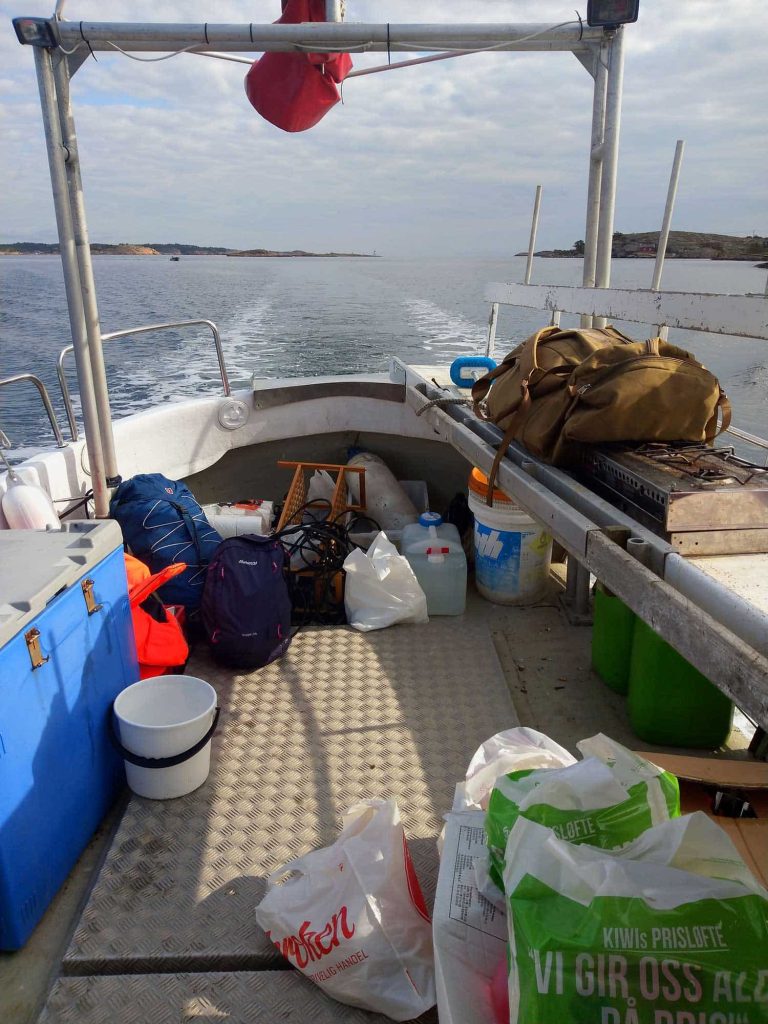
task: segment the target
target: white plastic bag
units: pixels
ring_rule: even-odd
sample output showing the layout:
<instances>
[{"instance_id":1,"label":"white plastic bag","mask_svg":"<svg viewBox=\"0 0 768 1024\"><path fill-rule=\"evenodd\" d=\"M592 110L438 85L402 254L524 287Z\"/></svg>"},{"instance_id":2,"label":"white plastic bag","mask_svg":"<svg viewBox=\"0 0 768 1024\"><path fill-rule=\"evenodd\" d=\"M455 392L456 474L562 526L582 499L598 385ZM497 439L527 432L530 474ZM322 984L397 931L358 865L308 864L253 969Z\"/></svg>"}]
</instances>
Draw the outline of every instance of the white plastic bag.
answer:
<instances>
[{"instance_id":1,"label":"white plastic bag","mask_svg":"<svg viewBox=\"0 0 768 1024\"><path fill-rule=\"evenodd\" d=\"M348 466L365 467L365 486L367 513L385 530L402 530L406 524L417 522L419 513L408 495L384 462L379 456L369 452L361 452L349 460ZM349 473L350 489L355 501L359 501L359 473Z\"/></svg>"},{"instance_id":2,"label":"white plastic bag","mask_svg":"<svg viewBox=\"0 0 768 1024\"><path fill-rule=\"evenodd\" d=\"M312 475L309 482L306 501L308 505L314 502L320 503L319 507L305 509L306 517L316 520L323 521L329 518L332 503L335 492L336 483L326 470L316 470Z\"/></svg>"},{"instance_id":3,"label":"white plastic bag","mask_svg":"<svg viewBox=\"0 0 768 1024\"><path fill-rule=\"evenodd\" d=\"M500 905L491 906L476 888L473 867L486 849L481 810L447 814L445 845L440 867L433 914L433 925L438 1013L440 1024L491 1024L495 1019L491 1006L491 984L501 960L506 964L507 927L505 902L500 893Z\"/></svg>"},{"instance_id":4,"label":"white plastic bag","mask_svg":"<svg viewBox=\"0 0 768 1024\"><path fill-rule=\"evenodd\" d=\"M383 628L398 622L424 623L428 621L426 597L407 560L400 555L384 533L380 531L367 552L357 549L348 554L343 566L346 573L345 592L345 609L348 623L358 630L365 631Z\"/></svg>"},{"instance_id":5,"label":"white plastic bag","mask_svg":"<svg viewBox=\"0 0 768 1024\"><path fill-rule=\"evenodd\" d=\"M484 742L474 754L467 769L465 783L457 784L452 811L457 812L465 810L487 809L488 800L497 778L510 772L531 769L562 767L575 763L576 759L566 750L543 733L528 727L519 727L497 733Z\"/></svg>"},{"instance_id":6,"label":"white plastic bag","mask_svg":"<svg viewBox=\"0 0 768 1024\"><path fill-rule=\"evenodd\" d=\"M400 1022L417 1017L436 1002L431 924L411 861L396 801L369 800L353 806L344 817L342 833L332 846L310 853L285 865L269 878L266 896L256 910L256 919L283 956L332 997L347 1004L387 1015ZM294 875L280 885L276 881L290 872Z\"/></svg>"}]
</instances>

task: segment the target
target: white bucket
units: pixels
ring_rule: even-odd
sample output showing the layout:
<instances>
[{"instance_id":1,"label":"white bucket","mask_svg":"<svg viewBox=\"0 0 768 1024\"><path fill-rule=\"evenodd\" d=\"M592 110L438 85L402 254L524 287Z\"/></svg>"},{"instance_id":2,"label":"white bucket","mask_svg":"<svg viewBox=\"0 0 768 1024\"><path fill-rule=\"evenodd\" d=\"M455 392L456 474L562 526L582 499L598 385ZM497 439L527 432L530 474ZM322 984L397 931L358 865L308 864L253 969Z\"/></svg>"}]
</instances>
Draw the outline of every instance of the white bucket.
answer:
<instances>
[{"instance_id":1,"label":"white bucket","mask_svg":"<svg viewBox=\"0 0 768 1024\"><path fill-rule=\"evenodd\" d=\"M503 500L496 491L493 506L489 507L483 498L469 489L468 504L475 517L474 537L475 581L480 594L491 602L507 605L522 605L532 603L541 597L549 576L552 542L550 536L539 523L516 505L506 495Z\"/></svg>"},{"instance_id":2,"label":"white bucket","mask_svg":"<svg viewBox=\"0 0 768 1024\"><path fill-rule=\"evenodd\" d=\"M198 678L184 675L164 675L143 680L128 687L119 694L114 703L114 711L118 724L120 742L127 751L141 757L158 759L176 756L193 747L204 737L213 724L217 701L216 691L210 684ZM198 788L207 778L210 766L210 739L202 749L187 760L170 767L140 767L125 760L127 780L132 792L151 799L166 799L180 797Z\"/></svg>"}]
</instances>

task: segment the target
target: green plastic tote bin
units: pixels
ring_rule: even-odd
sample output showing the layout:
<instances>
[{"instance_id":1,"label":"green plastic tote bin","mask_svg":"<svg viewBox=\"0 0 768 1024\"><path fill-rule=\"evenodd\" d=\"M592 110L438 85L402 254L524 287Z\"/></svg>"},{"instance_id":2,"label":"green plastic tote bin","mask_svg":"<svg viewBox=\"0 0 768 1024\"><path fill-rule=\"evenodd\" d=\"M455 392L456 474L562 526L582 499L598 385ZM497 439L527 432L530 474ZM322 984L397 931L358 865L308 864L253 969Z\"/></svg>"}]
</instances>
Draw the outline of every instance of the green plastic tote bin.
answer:
<instances>
[{"instance_id":1,"label":"green plastic tote bin","mask_svg":"<svg viewBox=\"0 0 768 1024\"><path fill-rule=\"evenodd\" d=\"M629 674L628 707L631 726L639 738L650 743L682 747L715 749L724 743L731 729L734 708L729 699L640 619L636 617Z\"/></svg>"},{"instance_id":2,"label":"green plastic tote bin","mask_svg":"<svg viewBox=\"0 0 768 1024\"><path fill-rule=\"evenodd\" d=\"M636 616L620 599L607 591L599 582L595 589L593 611L593 625L591 651L592 667L607 686L616 692L625 695L628 689L631 654Z\"/></svg>"}]
</instances>

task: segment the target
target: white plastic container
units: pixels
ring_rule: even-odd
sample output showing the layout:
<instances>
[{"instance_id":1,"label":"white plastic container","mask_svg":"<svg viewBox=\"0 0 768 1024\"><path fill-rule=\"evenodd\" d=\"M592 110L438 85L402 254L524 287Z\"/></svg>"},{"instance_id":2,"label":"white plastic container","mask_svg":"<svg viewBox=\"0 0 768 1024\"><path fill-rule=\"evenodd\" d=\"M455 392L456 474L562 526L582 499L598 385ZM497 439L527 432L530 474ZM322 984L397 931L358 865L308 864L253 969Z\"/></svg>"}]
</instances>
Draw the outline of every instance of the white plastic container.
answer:
<instances>
[{"instance_id":1,"label":"white plastic container","mask_svg":"<svg viewBox=\"0 0 768 1024\"><path fill-rule=\"evenodd\" d=\"M218 532L222 538L251 534L262 535L269 534L273 519L273 501L260 501L256 508L246 508L223 504L210 504L201 507L210 526Z\"/></svg>"},{"instance_id":2,"label":"white plastic container","mask_svg":"<svg viewBox=\"0 0 768 1024\"><path fill-rule=\"evenodd\" d=\"M216 691L210 684L198 678L184 675L164 675L143 680L128 687L119 694L114 704L120 742L131 753L148 758L163 758L175 756L191 748L205 736L213 723L217 701ZM210 767L210 740L203 748L186 761L174 766L158 768L140 767L125 760L127 781L132 791L138 795L152 799L167 799L183 796L198 788L207 778Z\"/></svg>"},{"instance_id":3,"label":"white plastic container","mask_svg":"<svg viewBox=\"0 0 768 1024\"><path fill-rule=\"evenodd\" d=\"M61 524L50 496L37 484L25 481L11 469L8 474L7 489L0 499L0 507L10 529L39 530L61 530Z\"/></svg>"},{"instance_id":4,"label":"white plastic container","mask_svg":"<svg viewBox=\"0 0 768 1024\"><path fill-rule=\"evenodd\" d=\"M429 509L428 491L426 482L421 480L412 481L408 480L399 480L398 483L413 504L417 511L417 516ZM350 539L366 549L372 544L379 532L375 529L362 531L355 529L350 532ZM386 532L387 537L396 547L401 554L402 529L395 529L389 528Z\"/></svg>"},{"instance_id":5,"label":"white plastic container","mask_svg":"<svg viewBox=\"0 0 768 1024\"><path fill-rule=\"evenodd\" d=\"M388 535L393 530L401 530L407 523L415 523L418 518L418 511L407 494L381 458L371 452L360 452L349 460L348 466L365 467L365 489L368 513ZM359 503L359 474L351 473L348 477L350 491L355 501Z\"/></svg>"},{"instance_id":6,"label":"white plastic container","mask_svg":"<svg viewBox=\"0 0 768 1024\"><path fill-rule=\"evenodd\" d=\"M470 474L468 504L475 517L474 537L475 579L478 592L490 602L507 605L523 605L532 603L540 598L546 586L550 568L552 539L539 523L516 505L509 496L494 489L492 507L486 503L487 477L477 468Z\"/></svg>"},{"instance_id":7,"label":"white plastic container","mask_svg":"<svg viewBox=\"0 0 768 1024\"><path fill-rule=\"evenodd\" d=\"M420 516L418 523L408 524L402 529L401 548L426 596L428 615L459 615L464 612L466 600L467 569L466 558L457 528L452 524L445 524L438 513L426 512Z\"/></svg>"}]
</instances>

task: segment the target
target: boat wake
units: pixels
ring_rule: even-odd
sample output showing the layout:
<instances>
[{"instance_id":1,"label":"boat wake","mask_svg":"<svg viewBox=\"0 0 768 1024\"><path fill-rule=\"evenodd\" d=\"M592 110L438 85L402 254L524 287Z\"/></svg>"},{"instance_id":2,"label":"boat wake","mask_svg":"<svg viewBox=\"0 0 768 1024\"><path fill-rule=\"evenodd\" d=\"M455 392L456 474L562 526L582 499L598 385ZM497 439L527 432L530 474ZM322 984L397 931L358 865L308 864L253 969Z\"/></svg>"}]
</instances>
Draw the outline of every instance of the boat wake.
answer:
<instances>
[{"instance_id":1,"label":"boat wake","mask_svg":"<svg viewBox=\"0 0 768 1024\"><path fill-rule=\"evenodd\" d=\"M485 327L459 314L451 314L429 301L421 299L413 299L406 302L411 322L419 333L427 336L423 342L423 348L427 351L435 353L444 352L452 354L483 352L485 344Z\"/></svg>"}]
</instances>

